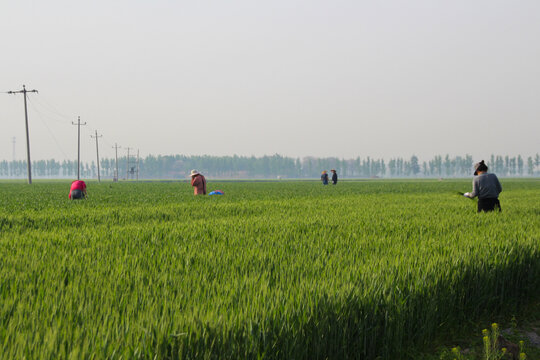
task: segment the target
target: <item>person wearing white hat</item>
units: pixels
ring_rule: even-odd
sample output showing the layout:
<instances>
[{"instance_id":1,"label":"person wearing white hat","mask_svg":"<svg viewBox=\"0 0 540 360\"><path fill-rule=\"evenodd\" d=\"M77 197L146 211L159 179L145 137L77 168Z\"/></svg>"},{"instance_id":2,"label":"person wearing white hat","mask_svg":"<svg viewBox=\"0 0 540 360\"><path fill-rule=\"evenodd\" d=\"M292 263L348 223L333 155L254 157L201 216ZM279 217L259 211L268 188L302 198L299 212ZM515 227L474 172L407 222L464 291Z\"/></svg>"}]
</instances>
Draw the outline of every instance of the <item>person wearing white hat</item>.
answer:
<instances>
[{"instance_id":1,"label":"person wearing white hat","mask_svg":"<svg viewBox=\"0 0 540 360\"><path fill-rule=\"evenodd\" d=\"M206 186L206 181L205 177L196 170L191 170L191 185L194 189L194 195L206 195L207 191Z\"/></svg>"}]
</instances>

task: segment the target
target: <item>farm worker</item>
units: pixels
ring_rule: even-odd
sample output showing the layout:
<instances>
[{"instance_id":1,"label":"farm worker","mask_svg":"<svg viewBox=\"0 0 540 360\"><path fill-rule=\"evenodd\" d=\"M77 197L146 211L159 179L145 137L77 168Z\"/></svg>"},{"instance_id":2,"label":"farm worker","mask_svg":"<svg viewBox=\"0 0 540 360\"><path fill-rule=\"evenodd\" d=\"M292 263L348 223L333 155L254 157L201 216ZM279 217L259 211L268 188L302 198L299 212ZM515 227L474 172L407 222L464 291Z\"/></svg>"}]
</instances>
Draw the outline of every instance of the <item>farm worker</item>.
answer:
<instances>
[{"instance_id":1,"label":"farm worker","mask_svg":"<svg viewBox=\"0 0 540 360\"><path fill-rule=\"evenodd\" d=\"M193 186L194 190L194 195L200 195L198 194L206 195L207 192L206 187L206 181L205 177L196 170L191 170L191 185Z\"/></svg>"},{"instance_id":2,"label":"farm worker","mask_svg":"<svg viewBox=\"0 0 540 360\"><path fill-rule=\"evenodd\" d=\"M76 199L82 199L87 197L86 185L84 181L80 180L76 180L72 182L69 195L69 199L73 200Z\"/></svg>"},{"instance_id":3,"label":"farm worker","mask_svg":"<svg viewBox=\"0 0 540 360\"><path fill-rule=\"evenodd\" d=\"M324 171L322 171L321 180L323 185L328 185L328 183L329 177L326 170Z\"/></svg>"},{"instance_id":4,"label":"farm worker","mask_svg":"<svg viewBox=\"0 0 540 360\"><path fill-rule=\"evenodd\" d=\"M496 175L491 173L487 173L488 168L483 159L482 161L475 164L475 169L473 181L473 191L470 193L465 193L464 196L471 198L478 196L478 212L485 211L483 212L493 211L497 206L500 212L501 210L500 203L498 197L502 189L501 185Z\"/></svg>"},{"instance_id":5,"label":"farm worker","mask_svg":"<svg viewBox=\"0 0 540 360\"><path fill-rule=\"evenodd\" d=\"M338 180L338 177L335 169L333 169L331 170L332 174L332 178L331 178L333 186L334 185L336 185Z\"/></svg>"}]
</instances>

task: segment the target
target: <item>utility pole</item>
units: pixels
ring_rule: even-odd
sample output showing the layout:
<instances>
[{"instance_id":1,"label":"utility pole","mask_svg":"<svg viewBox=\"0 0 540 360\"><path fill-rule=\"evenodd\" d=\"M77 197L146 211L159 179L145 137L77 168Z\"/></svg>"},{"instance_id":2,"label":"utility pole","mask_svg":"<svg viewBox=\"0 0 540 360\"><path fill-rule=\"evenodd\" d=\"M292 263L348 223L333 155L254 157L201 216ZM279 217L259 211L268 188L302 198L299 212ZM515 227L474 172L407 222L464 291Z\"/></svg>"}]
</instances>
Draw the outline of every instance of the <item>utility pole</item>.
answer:
<instances>
[{"instance_id":1,"label":"utility pole","mask_svg":"<svg viewBox=\"0 0 540 360\"><path fill-rule=\"evenodd\" d=\"M127 150L127 165L126 180L129 180L129 171L130 157L129 153L131 149L131 148L128 147Z\"/></svg>"},{"instance_id":2,"label":"utility pole","mask_svg":"<svg viewBox=\"0 0 540 360\"><path fill-rule=\"evenodd\" d=\"M27 164L28 180L28 184L32 184L31 168L30 149L29 132L28 125L27 102L27 93L29 92L33 92L37 93L39 91L35 90L26 90L25 85L23 85L23 89L18 91L9 91L6 93L11 94L22 93L24 98L25 121L26 127L26 131L27 153Z\"/></svg>"},{"instance_id":3,"label":"utility pole","mask_svg":"<svg viewBox=\"0 0 540 360\"><path fill-rule=\"evenodd\" d=\"M78 116L78 122L76 123L72 122L72 125L77 125L78 127L78 165L77 176L77 180L80 180L80 126L83 125L83 126L86 125L86 122L81 124L80 120L80 116Z\"/></svg>"},{"instance_id":4,"label":"utility pole","mask_svg":"<svg viewBox=\"0 0 540 360\"><path fill-rule=\"evenodd\" d=\"M91 134L91 138L95 138L96 140L96 146L97 162L98 180L99 183L100 181L100 170L99 157L98 142L98 138L103 136L101 135L98 136L97 131L96 129L95 131L95 136L92 136Z\"/></svg>"},{"instance_id":5,"label":"utility pole","mask_svg":"<svg viewBox=\"0 0 540 360\"><path fill-rule=\"evenodd\" d=\"M12 159L14 163L16 160L16 137L14 137L12 138L13 148L13 159Z\"/></svg>"},{"instance_id":6,"label":"utility pole","mask_svg":"<svg viewBox=\"0 0 540 360\"><path fill-rule=\"evenodd\" d=\"M139 149L137 149L137 172L136 179L138 182L139 178Z\"/></svg>"},{"instance_id":7,"label":"utility pole","mask_svg":"<svg viewBox=\"0 0 540 360\"><path fill-rule=\"evenodd\" d=\"M113 147L115 150L115 159L116 167L115 176L113 180L113 182L118 182L118 174L119 176L118 167L118 149L119 147L116 142L114 147Z\"/></svg>"}]
</instances>

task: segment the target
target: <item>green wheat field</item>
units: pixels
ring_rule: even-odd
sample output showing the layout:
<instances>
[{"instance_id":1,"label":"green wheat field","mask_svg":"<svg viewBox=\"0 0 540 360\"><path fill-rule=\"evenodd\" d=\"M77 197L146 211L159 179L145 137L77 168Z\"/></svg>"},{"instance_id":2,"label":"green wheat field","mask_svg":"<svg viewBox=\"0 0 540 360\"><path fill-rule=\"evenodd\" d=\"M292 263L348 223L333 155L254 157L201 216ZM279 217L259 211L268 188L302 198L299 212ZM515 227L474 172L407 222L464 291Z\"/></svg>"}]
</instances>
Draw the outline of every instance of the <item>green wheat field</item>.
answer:
<instances>
[{"instance_id":1,"label":"green wheat field","mask_svg":"<svg viewBox=\"0 0 540 360\"><path fill-rule=\"evenodd\" d=\"M68 201L69 182L0 182L0 359L136 359L408 359L415 350L435 340L440 333L460 330L465 322L519 309L540 296L540 180L502 180L502 213L476 214L475 202L459 196L456 191L471 191L471 180L378 180L341 182L335 186L306 181L260 182L208 182L209 190L223 189L225 196L194 197L188 182L88 183L89 200Z\"/></svg>"}]
</instances>

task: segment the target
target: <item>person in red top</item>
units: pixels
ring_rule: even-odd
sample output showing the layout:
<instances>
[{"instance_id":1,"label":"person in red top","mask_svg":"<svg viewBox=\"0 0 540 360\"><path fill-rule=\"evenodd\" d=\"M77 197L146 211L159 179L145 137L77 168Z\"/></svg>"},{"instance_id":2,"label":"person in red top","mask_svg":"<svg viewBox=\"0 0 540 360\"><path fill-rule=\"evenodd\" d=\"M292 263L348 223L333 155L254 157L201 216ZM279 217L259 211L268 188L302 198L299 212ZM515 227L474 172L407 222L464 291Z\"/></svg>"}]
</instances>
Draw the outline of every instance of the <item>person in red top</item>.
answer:
<instances>
[{"instance_id":1,"label":"person in red top","mask_svg":"<svg viewBox=\"0 0 540 360\"><path fill-rule=\"evenodd\" d=\"M81 199L86 198L87 195L86 186L85 182L81 180L76 180L72 182L69 195L69 199L73 200L76 199Z\"/></svg>"},{"instance_id":2,"label":"person in red top","mask_svg":"<svg viewBox=\"0 0 540 360\"><path fill-rule=\"evenodd\" d=\"M206 180L204 176L197 171L195 170L191 170L191 186L193 186L194 190L194 195L200 195L198 194L206 195L207 191L206 186Z\"/></svg>"}]
</instances>

